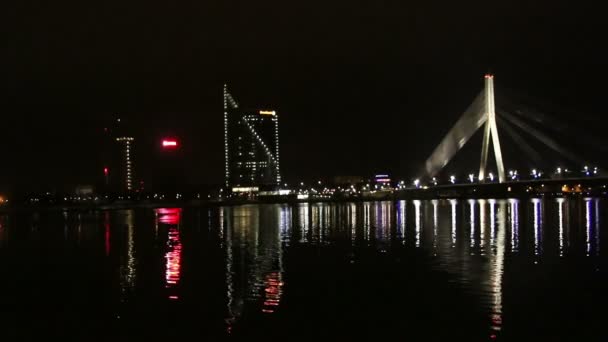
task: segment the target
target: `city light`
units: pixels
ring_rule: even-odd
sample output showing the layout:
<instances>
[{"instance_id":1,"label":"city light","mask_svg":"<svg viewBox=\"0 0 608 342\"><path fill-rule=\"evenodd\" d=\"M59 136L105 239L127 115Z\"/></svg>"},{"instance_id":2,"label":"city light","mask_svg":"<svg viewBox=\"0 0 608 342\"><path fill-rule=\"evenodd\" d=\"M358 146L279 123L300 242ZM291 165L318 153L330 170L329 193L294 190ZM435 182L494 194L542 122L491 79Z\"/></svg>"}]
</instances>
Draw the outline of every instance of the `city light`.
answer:
<instances>
[{"instance_id":1,"label":"city light","mask_svg":"<svg viewBox=\"0 0 608 342\"><path fill-rule=\"evenodd\" d=\"M454 175L451 175L450 178L450 182L453 184L455 184L456 178Z\"/></svg>"},{"instance_id":2,"label":"city light","mask_svg":"<svg viewBox=\"0 0 608 342\"><path fill-rule=\"evenodd\" d=\"M419 179L415 179L414 182L413 181L415 187L418 188L419 188L420 182L420 180Z\"/></svg>"},{"instance_id":3,"label":"city light","mask_svg":"<svg viewBox=\"0 0 608 342\"><path fill-rule=\"evenodd\" d=\"M536 169L532 169L531 173L532 177L536 179L540 177L541 173Z\"/></svg>"},{"instance_id":4,"label":"city light","mask_svg":"<svg viewBox=\"0 0 608 342\"><path fill-rule=\"evenodd\" d=\"M488 176L490 180L490 181L494 181L494 177L493 173L490 172L488 175Z\"/></svg>"},{"instance_id":5,"label":"city light","mask_svg":"<svg viewBox=\"0 0 608 342\"><path fill-rule=\"evenodd\" d=\"M169 148L176 147L178 146L178 142L176 140L172 139L163 139L162 142L162 146L165 148Z\"/></svg>"},{"instance_id":6,"label":"city light","mask_svg":"<svg viewBox=\"0 0 608 342\"><path fill-rule=\"evenodd\" d=\"M474 181L474 174L469 174L469 180L472 184Z\"/></svg>"}]
</instances>

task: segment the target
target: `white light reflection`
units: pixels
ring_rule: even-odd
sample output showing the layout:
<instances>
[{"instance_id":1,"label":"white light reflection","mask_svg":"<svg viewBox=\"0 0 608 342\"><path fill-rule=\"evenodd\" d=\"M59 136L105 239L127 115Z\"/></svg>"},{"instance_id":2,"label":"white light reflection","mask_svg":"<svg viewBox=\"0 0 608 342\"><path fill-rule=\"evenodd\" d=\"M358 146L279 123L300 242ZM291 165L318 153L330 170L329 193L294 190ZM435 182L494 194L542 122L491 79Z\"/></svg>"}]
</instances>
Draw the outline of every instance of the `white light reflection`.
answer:
<instances>
[{"instance_id":1,"label":"white light reflection","mask_svg":"<svg viewBox=\"0 0 608 342\"><path fill-rule=\"evenodd\" d=\"M492 297L491 324L491 329L493 331L490 337L495 340L496 336L496 333L502 329L502 286L504 270L505 249L506 239L506 212L505 203L504 201L499 204L498 219L498 230L496 233L495 257L492 257L490 271L490 280ZM491 201L491 212L494 212L495 200L493 204Z\"/></svg>"},{"instance_id":2,"label":"white light reflection","mask_svg":"<svg viewBox=\"0 0 608 342\"><path fill-rule=\"evenodd\" d=\"M564 218L563 211L565 199L563 198L557 198L556 200L558 204L558 216L559 238L559 253L560 257L563 257L564 255L565 250L564 245Z\"/></svg>"},{"instance_id":3,"label":"white light reflection","mask_svg":"<svg viewBox=\"0 0 608 342\"><path fill-rule=\"evenodd\" d=\"M474 249L475 241L475 200L471 199L468 200L469 205L470 217L470 247Z\"/></svg>"},{"instance_id":4,"label":"white light reflection","mask_svg":"<svg viewBox=\"0 0 608 342\"><path fill-rule=\"evenodd\" d=\"M599 212L599 199L595 199L594 203L595 205L595 252L596 256L599 256L600 246L600 233Z\"/></svg>"},{"instance_id":5,"label":"white light reflection","mask_svg":"<svg viewBox=\"0 0 608 342\"><path fill-rule=\"evenodd\" d=\"M292 225L291 221L292 215L292 211L291 207L287 206L281 206L279 214L279 224L281 237L281 241L286 245L284 246L289 246L290 242L291 234L291 229Z\"/></svg>"},{"instance_id":6,"label":"white light reflection","mask_svg":"<svg viewBox=\"0 0 608 342\"><path fill-rule=\"evenodd\" d=\"M376 219L377 223L376 228L376 238L381 242L386 242L388 237L389 226L388 222L390 222L389 214L391 210L390 209L390 202L379 202L376 206L376 211L377 215L378 215Z\"/></svg>"},{"instance_id":7,"label":"white light reflection","mask_svg":"<svg viewBox=\"0 0 608 342\"><path fill-rule=\"evenodd\" d=\"M517 252L519 247L519 211L518 213L519 207L519 200L515 199L509 199L510 209L511 236L511 252Z\"/></svg>"},{"instance_id":8,"label":"white light reflection","mask_svg":"<svg viewBox=\"0 0 608 342\"><path fill-rule=\"evenodd\" d=\"M357 209L356 204L352 203L351 203L348 209L350 213L350 219L351 241L353 244L356 239L357 216Z\"/></svg>"},{"instance_id":9,"label":"white light reflection","mask_svg":"<svg viewBox=\"0 0 608 342\"><path fill-rule=\"evenodd\" d=\"M415 200L413 201L415 208L415 243L416 247L420 247L420 240L421 220L421 210L420 212L421 201L419 200Z\"/></svg>"},{"instance_id":10,"label":"white light reflection","mask_svg":"<svg viewBox=\"0 0 608 342\"><path fill-rule=\"evenodd\" d=\"M433 200L431 201L433 208L433 249L434 253L436 253L437 245L438 225L438 200Z\"/></svg>"},{"instance_id":11,"label":"white light reflection","mask_svg":"<svg viewBox=\"0 0 608 342\"><path fill-rule=\"evenodd\" d=\"M456 243L456 231L457 227L456 216L456 210L457 200L453 199L450 200L451 210L451 231L452 247L455 247Z\"/></svg>"},{"instance_id":12,"label":"white light reflection","mask_svg":"<svg viewBox=\"0 0 608 342\"><path fill-rule=\"evenodd\" d=\"M494 248L496 245L495 246L496 226L496 200L493 199L489 199L488 201L490 209L490 248Z\"/></svg>"},{"instance_id":13,"label":"white light reflection","mask_svg":"<svg viewBox=\"0 0 608 342\"><path fill-rule=\"evenodd\" d=\"M405 243L405 238L406 216L406 201L401 199L398 203L397 226L397 232L398 238L402 239L403 243Z\"/></svg>"},{"instance_id":14,"label":"white light reflection","mask_svg":"<svg viewBox=\"0 0 608 342\"><path fill-rule=\"evenodd\" d=\"M227 316L225 319L227 333L230 334L234 325L237 316L234 299L235 291L233 284L234 273L232 243L232 229L225 229L225 218L230 219L230 214L224 211L230 210L223 207L219 208L219 232L226 232L226 236L225 240L221 240L222 247L224 247L226 258L226 268L225 272L227 304ZM231 228L230 222L228 222L228 227Z\"/></svg>"},{"instance_id":15,"label":"white light reflection","mask_svg":"<svg viewBox=\"0 0 608 342\"><path fill-rule=\"evenodd\" d=\"M310 227L309 214L310 210L309 205L308 203L301 203L298 209L299 213L299 220L300 234L301 232L300 239L300 243L303 243L308 241L308 236Z\"/></svg>"},{"instance_id":16,"label":"white light reflection","mask_svg":"<svg viewBox=\"0 0 608 342\"><path fill-rule=\"evenodd\" d=\"M127 231L127 252L126 263L121 266L121 281L122 301L127 301L128 292L134 288L136 283L136 257L135 248L134 215L133 210L127 210L125 213L125 220Z\"/></svg>"},{"instance_id":17,"label":"white light reflection","mask_svg":"<svg viewBox=\"0 0 608 342\"><path fill-rule=\"evenodd\" d=\"M541 200L537 198L532 199L534 215L533 219L534 225L534 252L536 256L542 254L542 225Z\"/></svg>"},{"instance_id":18,"label":"white light reflection","mask_svg":"<svg viewBox=\"0 0 608 342\"><path fill-rule=\"evenodd\" d=\"M480 251L481 255L485 255L485 227L486 229L485 206L486 202L484 199L480 199L479 202L480 225L480 244L479 242L480 247Z\"/></svg>"},{"instance_id":19,"label":"white light reflection","mask_svg":"<svg viewBox=\"0 0 608 342\"><path fill-rule=\"evenodd\" d=\"M322 228L324 220L324 210L323 203L319 203L312 207L312 223L313 237L313 241L318 241L319 243L322 239Z\"/></svg>"},{"instance_id":20,"label":"white light reflection","mask_svg":"<svg viewBox=\"0 0 608 342\"><path fill-rule=\"evenodd\" d=\"M365 241L369 241L370 236L371 218L370 211L371 213L371 203L366 201L363 205L363 210L364 208L363 215L363 219L364 223L363 228L363 237Z\"/></svg>"},{"instance_id":21,"label":"white light reflection","mask_svg":"<svg viewBox=\"0 0 608 342\"><path fill-rule=\"evenodd\" d=\"M586 239L586 255L588 256L590 255L591 245L591 199L589 198L585 198L585 211L586 223L585 227Z\"/></svg>"}]
</instances>

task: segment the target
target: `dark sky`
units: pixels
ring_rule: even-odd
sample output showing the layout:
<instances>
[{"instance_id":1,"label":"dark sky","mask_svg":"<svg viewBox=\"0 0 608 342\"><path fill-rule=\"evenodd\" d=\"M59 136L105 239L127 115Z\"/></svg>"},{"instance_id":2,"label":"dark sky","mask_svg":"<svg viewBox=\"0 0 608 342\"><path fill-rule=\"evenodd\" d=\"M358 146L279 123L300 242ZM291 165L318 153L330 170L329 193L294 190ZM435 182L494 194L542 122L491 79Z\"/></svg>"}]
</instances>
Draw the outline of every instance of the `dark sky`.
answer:
<instances>
[{"instance_id":1,"label":"dark sky","mask_svg":"<svg viewBox=\"0 0 608 342\"><path fill-rule=\"evenodd\" d=\"M242 106L275 108L280 116L282 173L288 182L337 175L364 175L384 171L403 177L413 176L438 142L482 88L484 72L491 71L496 75L497 91L504 87L557 105L598 115L604 114L606 56L603 18L596 7L579 2L551 1L428 1L137 1L12 2L3 23L9 33L2 52L1 102L3 156L0 168L0 191L17 187L52 188L66 184L90 183L99 172L96 133L113 113L118 113L135 125L134 134L138 140L137 173L153 183L158 155L157 138L170 133L181 137L188 184L213 184L222 182L222 83L227 82Z\"/></svg>"}]
</instances>

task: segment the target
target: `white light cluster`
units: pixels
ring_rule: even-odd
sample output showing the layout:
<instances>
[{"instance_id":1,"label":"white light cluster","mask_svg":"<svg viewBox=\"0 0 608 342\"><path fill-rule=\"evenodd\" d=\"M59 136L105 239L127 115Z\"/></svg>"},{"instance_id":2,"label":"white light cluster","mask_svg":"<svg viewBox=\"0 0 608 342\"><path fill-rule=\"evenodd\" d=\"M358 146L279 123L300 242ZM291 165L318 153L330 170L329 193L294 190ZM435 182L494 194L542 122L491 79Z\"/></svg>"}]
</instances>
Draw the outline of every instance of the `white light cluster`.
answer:
<instances>
[{"instance_id":1,"label":"white light cluster","mask_svg":"<svg viewBox=\"0 0 608 342\"><path fill-rule=\"evenodd\" d=\"M281 180L281 178L279 168L279 133L278 120L276 114L276 112L273 112L275 116L274 115L273 120L275 124L275 143L276 141L275 147L275 151L276 165L275 163L276 171L276 180L277 184L280 184Z\"/></svg>"},{"instance_id":2,"label":"white light cluster","mask_svg":"<svg viewBox=\"0 0 608 342\"><path fill-rule=\"evenodd\" d=\"M118 142L123 142L125 146L124 149L124 153L126 176L126 187L127 191L132 191L132 179L133 169L130 150L131 150L131 144L135 139L132 137L117 137L116 140Z\"/></svg>"},{"instance_id":3,"label":"white light cluster","mask_svg":"<svg viewBox=\"0 0 608 342\"><path fill-rule=\"evenodd\" d=\"M229 154L228 145L228 96L227 85L224 83L223 96L224 121L224 131L225 165L225 182L226 186L229 186L229 173L230 175L229 166L229 159L228 152Z\"/></svg>"}]
</instances>

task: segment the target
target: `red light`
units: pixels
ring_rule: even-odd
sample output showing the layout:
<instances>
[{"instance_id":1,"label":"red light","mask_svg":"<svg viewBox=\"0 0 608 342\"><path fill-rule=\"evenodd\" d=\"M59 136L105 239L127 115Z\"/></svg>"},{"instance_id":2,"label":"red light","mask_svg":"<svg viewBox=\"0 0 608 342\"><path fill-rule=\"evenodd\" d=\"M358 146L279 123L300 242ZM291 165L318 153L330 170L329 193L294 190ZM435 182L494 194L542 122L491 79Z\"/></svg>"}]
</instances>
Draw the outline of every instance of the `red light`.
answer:
<instances>
[{"instance_id":1,"label":"red light","mask_svg":"<svg viewBox=\"0 0 608 342\"><path fill-rule=\"evenodd\" d=\"M103 171L106 176L109 174L109 170L108 167L104 167Z\"/></svg>"},{"instance_id":2,"label":"red light","mask_svg":"<svg viewBox=\"0 0 608 342\"><path fill-rule=\"evenodd\" d=\"M158 208L157 210L156 208L157 219L159 223L174 225L176 225L180 223L181 213L181 208Z\"/></svg>"},{"instance_id":3,"label":"red light","mask_svg":"<svg viewBox=\"0 0 608 342\"><path fill-rule=\"evenodd\" d=\"M178 145L177 141L172 139L164 139L162 142L162 146L166 148L177 147Z\"/></svg>"}]
</instances>

